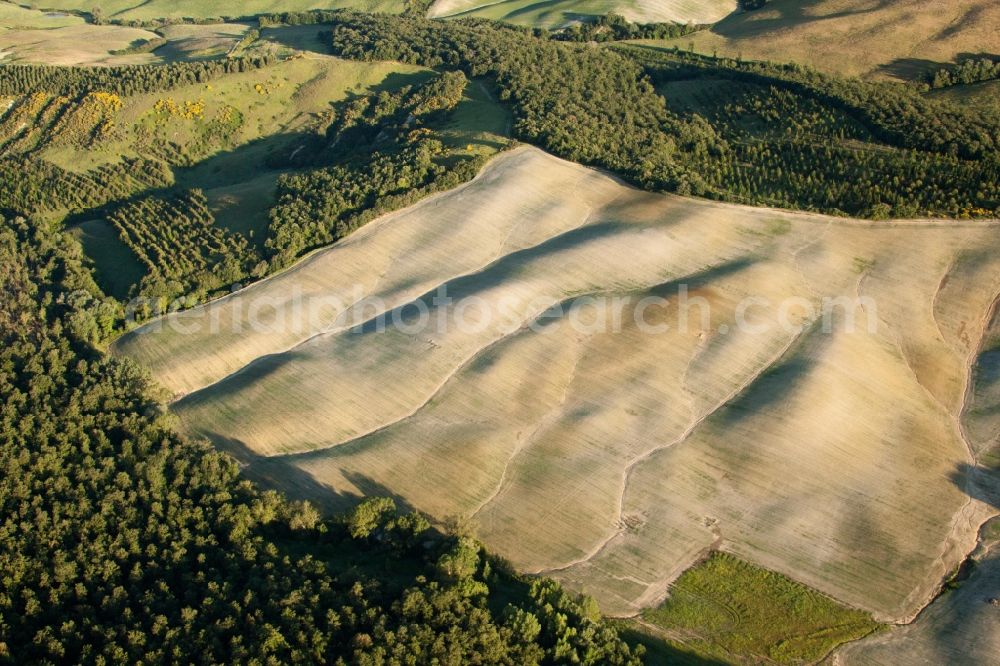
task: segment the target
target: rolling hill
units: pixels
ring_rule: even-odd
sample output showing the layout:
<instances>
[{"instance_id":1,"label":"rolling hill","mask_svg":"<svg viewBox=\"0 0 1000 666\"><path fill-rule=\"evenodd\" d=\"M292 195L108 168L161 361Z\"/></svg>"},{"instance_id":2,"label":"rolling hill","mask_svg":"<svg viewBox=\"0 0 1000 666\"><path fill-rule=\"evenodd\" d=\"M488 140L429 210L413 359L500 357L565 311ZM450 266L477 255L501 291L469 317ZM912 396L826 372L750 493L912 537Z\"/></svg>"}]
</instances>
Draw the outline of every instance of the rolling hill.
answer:
<instances>
[{"instance_id":1,"label":"rolling hill","mask_svg":"<svg viewBox=\"0 0 1000 666\"><path fill-rule=\"evenodd\" d=\"M427 15L432 18L455 17L472 17L493 19L523 25L551 28L559 28L571 22L615 12L636 23L667 22L706 24L718 21L733 12L738 4L733 0L668 0L656 2L649 0L558 0L552 2L532 2L524 0L435 0L431 5Z\"/></svg>"},{"instance_id":2,"label":"rolling hill","mask_svg":"<svg viewBox=\"0 0 1000 666\"><path fill-rule=\"evenodd\" d=\"M997 162L999 9L987 0L773 0L757 11L739 11L735 0L251 0L240 4L199 0L51 0L38 6L0 2L0 379L0 507L0 662L427 663L667 663L994 664L1000 645L1000 196ZM616 17L558 35L469 18L556 29L612 11L637 22L676 21L714 26L626 26ZM911 80L975 55L927 88L871 80ZM315 8L361 11L264 17ZM625 36L681 34L676 40L625 40Z\"/></svg>"},{"instance_id":3,"label":"rolling hill","mask_svg":"<svg viewBox=\"0 0 1000 666\"><path fill-rule=\"evenodd\" d=\"M967 401L989 404L992 390L981 374L970 390L971 366L993 343L983 341L1000 283L1000 264L987 249L1000 240L996 222L921 221L873 223L728 205L638 192L599 172L559 160L533 148L520 148L493 161L475 181L372 223L333 248L315 253L289 270L212 304L151 323L117 341L114 352L138 359L178 400L171 406L187 433L208 438L246 463L248 475L328 506L345 506L364 494L390 494L440 520L459 520L522 570L549 574L597 597L605 611L626 616L661 601L671 581L711 549L720 549L809 585L884 620L906 620L930 600L942 579L975 545L978 527L997 510L977 498L994 479L975 470L997 447L992 431L964 418ZM737 317L749 297L768 299L740 327ZM463 307L435 303L440 285ZM843 299L817 321L824 297ZM617 312L622 315L619 330L607 331ZM419 327L422 311L435 326ZM457 308L466 325L452 324Z\"/></svg>"},{"instance_id":4,"label":"rolling hill","mask_svg":"<svg viewBox=\"0 0 1000 666\"><path fill-rule=\"evenodd\" d=\"M944 3L927 3L916 0L771 0L764 8L749 12L736 12L724 18L709 29L671 42L683 49L693 47L698 52L750 59L802 63L836 74L908 79L963 55L1000 54L1000 37L995 27L1000 24L1000 6L988 0L962 0Z\"/></svg>"}]
</instances>

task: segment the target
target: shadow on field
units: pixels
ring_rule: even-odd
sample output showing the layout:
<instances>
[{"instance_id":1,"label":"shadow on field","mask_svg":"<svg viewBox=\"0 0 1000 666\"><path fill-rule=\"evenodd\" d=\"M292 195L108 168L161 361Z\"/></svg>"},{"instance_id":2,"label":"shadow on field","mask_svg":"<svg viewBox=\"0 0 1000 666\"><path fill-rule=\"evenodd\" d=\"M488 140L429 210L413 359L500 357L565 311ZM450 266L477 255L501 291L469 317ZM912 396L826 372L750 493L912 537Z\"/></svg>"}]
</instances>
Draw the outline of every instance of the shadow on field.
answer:
<instances>
[{"instance_id":1,"label":"shadow on field","mask_svg":"<svg viewBox=\"0 0 1000 666\"><path fill-rule=\"evenodd\" d=\"M908 81L923 81L929 75L943 68L949 67L949 63L919 58L898 58L890 62L879 66L875 71L876 75L886 76Z\"/></svg>"},{"instance_id":2,"label":"shadow on field","mask_svg":"<svg viewBox=\"0 0 1000 666\"><path fill-rule=\"evenodd\" d=\"M292 500L308 500L326 513L338 513L351 509L363 499L373 497L387 497L393 499L400 510L407 512L416 510L408 501L381 483L363 474L342 469L344 475L360 492L337 490L315 480L312 476L293 463L302 456L283 456L267 457L257 455L240 440L226 437L217 433L212 433L208 437L216 449L229 455L240 464L242 475L263 488L277 490Z\"/></svg>"},{"instance_id":3,"label":"shadow on field","mask_svg":"<svg viewBox=\"0 0 1000 666\"><path fill-rule=\"evenodd\" d=\"M980 60L985 59L993 61L1000 60L1000 55L983 52L974 53L970 52L958 53L953 62L943 62L919 58L898 58L889 63L880 66L875 70L876 74L894 77L902 80L923 82L930 75L942 69L952 69L956 64L969 60Z\"/></svg>"},{"instance_id":4,"label":"shadow on field","mask_svg":"<svg viewBox=\"0 0 1000 666\"><path fill-rule=\"evenodd\" d=\"M260 41L269 42L279 46L300 51L312 52L330 56L332 49L330 34L330 25L311 25L285 26L275 26L264 28L261 32Z\"/></svg>"},{"instance_id":5,"label":"shadow on field","mask_svg":"<svg viewBox=\"0 0 1000 666\"><path fill-rule=\"evenodd\" d=\"M956 487L973 499L986 503L996 509L1000 509L1000 470L988 469L966 463L959 463L949 477Z\"/></svg>"},{"instance_id":6,"label":"shadow on field","mask_svg":"<svg viewBox=\"0 0 1000 666\"><path fill-rule=\"evenodd\" d=\"M802 26L823 21L856 15L876 13L893 5L896 0L881 0L873 5L860 8L822 13L821 9L826 0L772 0L765 9L748 11L738 10L718 22L711 28L711 32L727 37L750 38L793 26ZM776 11L778 16L773 16Z\"/></svg>"},{"instance_id":7,"label":"shadow on field","mask_svg":"<svg viewBox=\"0 0 1000 666\"><path fill-rule=\"evenodd\" d=\"M666 664L673 666L727 666L727 662L701 656L694 652L669 643L663 639L641 630L632 627L624 623L618 625L618 629L625 641L631 645L641 645L646 648L645 663L651 666L658 666Z\"/></svg>"}]
</instances>

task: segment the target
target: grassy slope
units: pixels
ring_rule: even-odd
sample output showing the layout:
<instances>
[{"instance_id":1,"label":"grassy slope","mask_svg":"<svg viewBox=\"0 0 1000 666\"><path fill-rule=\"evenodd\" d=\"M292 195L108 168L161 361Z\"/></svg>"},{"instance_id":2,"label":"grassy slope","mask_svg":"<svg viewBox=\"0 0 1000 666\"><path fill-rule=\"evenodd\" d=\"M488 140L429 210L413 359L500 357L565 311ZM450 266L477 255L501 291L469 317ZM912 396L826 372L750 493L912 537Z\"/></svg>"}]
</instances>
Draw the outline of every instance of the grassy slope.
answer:
<instances>
[{"instance_id":1,"label":"grassy slope","mask_svg":"<svg viewBox=\"0 0 1000 666\"><path fill-rule=\"evenodd\" d=\"M156 50L155 56L158 60L166 62L207 59L225 56L239 41L249 29L249 25L243 24L195 25L181 25L162 27L158 32L168 40L167 44Z\"/></svg>"},{"instance_id":2,"label":"grassy slope","mask_svg":"<svg viewBox=\"0 0 1000 666\"><path fill-rule=\"evenodd\" d=\"M638 22L673 21L683 23L714 23L736 9L736 0L551 0L544 2L535 2L527 0L437 0L430 7L429 16L433 17L470 16L500 20L518 24L553 28L562 26L569 22L590 16L599 16L612 12L623 15L630 20Z\"/></svg>"},{"instance_id":3,"label":"grassy slope","mask_svg":"<svg viewBox=\"0 0 1000 666\"><path fill-rule=\"evenodd\" d=\"M598 597L607 611L623 614L658 603L670 581L712 544L889 619L906 617L927 600L937 582L967 551L986 508L965 506L964 482L952 477L971 458L954 425L983 314L1000 285L1000 262L973 250L1000 242L1000 227L973 223L875 225L642 194L593 171L524 148L496 161L474 183L383 219L273 279L211 306L221 335L179 335L170 324L155 334L127 336L116 348L148 364L171 391L184 394L242 370L174 406L186 427L245 457L251 474L323 503L331 491L392 492L438 518L465 514L489 545L525 571L546 571ZM355 284L397 308L446 282L453 297L465 294L513 307L515 325L570 294L621 293L630 309L665 281L682 278L714 307L706 329L693 313L694 327L649 336L630 324L617 334L574 332L570 320L604 314L599 303L548 322L543 335L495 320L482 328L408 334L396 327L363 335L338 333L330 310L298 325L230 333L232 320L258 296L293 317L291 294L356 299ZM719 332L744 296L816 299L861 293L876 300L879 326L875 333ZM673 317L668 307L646 316ZM202 309L178 317L188 324Z\"/></svg>"},{"instance_id":4,"label":"grassy slope","mask_svg":"<svg viewBox=\"0 0 1000 666\"><path fill-rule=\"evenodd\" d=\"M1000 53L1000 35L995 28L1000 20L1000 5L989 0L960 0L944 3L929 3L918 0L889 0L879 3L860 2L856 0L773 0L762 10L734 13L709 30L665 43L687 49L691 43L698 52L745 58L809 64L819 69L842 74L909 78L936 63L949 62L962 53Z\"/></svg>"},{"instance_id":5,"label":"grassy slope","mask_svg":"<svg viewBox=\"0 0 1000 666\"><path fill-rule=\"evenodd\" d=\"M642 621L665 632L666 637L706 657L755 661L768 659L778 663L817 662L840 644L864 637L878 627L866 613L849 609L818 593L781 575L750 565L724 553L716 553L686 572L671 585L669 598L661 605L642 614Z\"/></svg>"},{"instance_id":6,"label":"grassy slope","mask_svg":"<svg viewBox=\"0 0 1000 666\"><path fill-rule=\"evenodd\" d=\"M932 91L927 96L934 98L941 98L962 104L974 106L985 109L992 109L1000 113L1000 81L990 81L969 85L960 85Z\"/></svg>"},{"instance_id":7,"label":"grassy slope","mask_svg":"<svg viewBox=\"0 0 1000 666\"><path fill-rule=\"evenodd\" d=\"M316 114L349 95L398 86L430 76L427 70L397 63L358 63L320 55L284 61L264 70L228 75L205 85L192 85L161 94L138 95L126 98L116 120L118 131L116 138L87 150L64 144L44 149L43 157L65 168L80 172L137 152L133 134L141 127L161 134L165 138L188 146L200 138L198 122L179 118L154 123L153 108L159 100L169 98L180 104L205 101L205 118L212 118L228 105L236 109L245 117L241 128L230 135L232 146L226 149L214 147L195 154L195 166L174 169L178 186L205 189L219 224L248 235L256 242L262 244L279 172L267 168L264 161L272 148L296 141L296 132L302 131ZM143 274L129 267L128 250L109 242L99 221L88 222L79 232L86 251L96 263L98 282L118 296ZM257 91L256 86L261 84L264 95Z\"/></svg>"},{"instance_id":8,"label":"grassy slope","mask_svg":"<svg viewBox=\"0 0 1000 666\"><path fill-rule=\"evenodd\" d=\"M51 14L5 2L0 2L0 29L22 28L27 29L46 29L77 25L84 23L83 19L75 16Z\"/></svg>"},{"instance_id":9,"label":"grassy slope","mask_svg":"<svg viewBox=\"0 0 1000 666\"><path fill-rule=\"evenodd\" d=\"M116 115L116 137L87 150L66 144L45 148L41 155L55 164L74 171L83 171L145 150L134 139L140 129L187 147L194 165L174 170L178 186L205 189L218 224L247 235L257 244L263 244L278 177L284 172L267 168L265 161L271 150L300 141L297 134L307 130L315 116L346 97L418 83L432 76L430 70L392 62L363 63L312 54L280 62L266 69L221 77L210 84L181 87L166 93L137 95L123 99L123 109ZM505 144L509 121L507 112L497 103L487 83L474 80L442 135L448 143L474 154L491 154ZM228 134L231 145L225 148L211 142L199 149L204 124L192 119L158 117L153 110L160 100L173 100L179 107L204 101L204 117L211 120L229 106L243 116L240 128ZM109 252L98 241L84 245L97 264L100 282L118 295L123 295L122 280L135 280L135 271L114 272L121 253ZM82 238L89 239L91 229Z\"/></svg>"}]
</instances>

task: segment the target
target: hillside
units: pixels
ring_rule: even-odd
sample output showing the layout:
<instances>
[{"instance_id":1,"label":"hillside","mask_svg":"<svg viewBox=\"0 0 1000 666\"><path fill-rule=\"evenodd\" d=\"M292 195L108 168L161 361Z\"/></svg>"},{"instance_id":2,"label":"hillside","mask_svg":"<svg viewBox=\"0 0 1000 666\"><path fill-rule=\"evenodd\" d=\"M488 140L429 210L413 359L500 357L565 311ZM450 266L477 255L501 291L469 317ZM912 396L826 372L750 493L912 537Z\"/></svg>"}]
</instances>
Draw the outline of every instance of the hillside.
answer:
<instances>
[{"instance_id":1,"label":"hillside","mask_svg":"<svg viewBox=\"0 0 1000 666\"><path fill-rule=\"evenodd\" d=\"M433 0L427 15L432 18L446 18L471 17L492 19L523 25L551 28L560 28L569 23L615 12L636 23L669 22L704 24L713 23L725 17L736 9L737 3L733 0L561 0L555 2L534 3L524 0L502 0L498 1L470 0Z\"/></svg>"},{"instance_id":2,"label":"hillside","mask_svg":"<svg viewBox=\"0 0 1000 666\"><path fill-rule=\"evenodd\" d=\"M669 582L709 548L719 547L886 619L905 620L928 601L942 577L972 549L980 523L994 510L975 499L964 470L996 444L959 428L969 374L1000 279L1000 264L980 249L1000 240L996 222L901 222L876 225L639 193L602 174L524 147L497 159L473 183L371 224L349 240L241 293L128 334L114 349L151 367L158 380L180 400L172 406L187 433L207 437L245 462L250 475L329 506L380 488L439 519L461 515L487 544L523 570L547 573L595 595L609 613L628 614L659 601ZM681 283L712 306L710 319L650 336L629 318L646 296L677 296ZM440 313L431 300L440 284L456 299L476 296L478 317L503 304L504 321L476 319L476 327L410 331L417 303L426 303L432 323ZM794 303L786 314L802 326L750 332L735 326L735 307L747 295ZM801 317L825 296L869 298L839 313L829 334ZM384 331L371 325L375 305L337 321L329 297L353 304L361 292L398 316ZM620 334L579 326L600 319L611 295L620 296L626 314ZM875 317L875 332L843 330L848 317ZM648 311L653 323L673 322L671 305ZM255 327L233 327L251 310L262 318ZM752 322L774 324L777 313L764 307ZM575 304L561 316L542 314L562 302ZM217 333L180 333L211 321Z\"/></svg>"},{"instance_id":3,"label":"hillside","mask_svg":"<svg viewBox=\"0 0 1000 666\"><path fill-rule=\"evenodd\" d=\"M692 45L697 52L750 59L807 64L823 71L845 75L905 79L915 78L937 64L951 62L961 55L1000 55L1000 35L995 27L1000 24L1000 5L989 0L960 0L942 3L929 3L916 0L886 0L879 2L863 0L770 0L764 8L749 12L736 12L724 18L706 31L668 42L686 50Z\"/></svg>"},{"instance_id":4,"label":"hillside","mask_svg":"<svg viewBox=\"0 0 1000 666\"><path fill-rule=\"evenodd\" d=\"M989 664L1000 654L1000 633L996 629L996 617L1000 592L1000 521L993 519L983 527L980 544L974 553L961 581L938 599L913 623L846 647L838 656L838 664L889 666L903 662L912 663L956 663Z\"/></svg>"},{"instance_id":5,"label":"hillside","mask_svg":"<svg viewBox=\"0 0 1000 666\"><path fill-rule=\"evenodd\" d=\"M327 56L294 56L281 60L225 60L218 71L187 63L172 68L179 80L167 90L143 91L143 83L125 84L119 94L101 90L80 94L64 91L0 95L6 113L0 116L0 165L10 176L0 192L0 208L63 219L93 262L98 283L115 298L189 295L227 287L258 267L257 275L266 270L264 247L273 232L269 212L277 203L282 179L323 165L289 159L322 139L327 125L345 104L402 94L435 80L429 69L389 62L358 63ZM463 81L453 112L435 120L435 139L444 142L435 158L454 165L472 157L489 154L503 144L508 119L483 83ZM163 201L181 201L168 216ZM54 70L15 68L6 71L28 73ZM153 69L128 69L114 72L157 72ZM76 70L79 81L86 81L86 70ZM337 152L328 150L326 160L337 159ZM144 220L142 211L156 212ZM393 149L385 141L379 149Z\"/></svg>"},{"instance_id":6,"label":"hillside","mask_svg":"<svg viewBox=\"0 0 1000 666\"><path fill-rule=\"evenodd\" d=\"M132 20L150 20L166 18L196 18L245 17L289 11L302 11L314 9L327 9L348 8L363 11L397 13L405 7L404 0L244 0L238 3L229 3L207 0L149 0L137 3L131 0L46 0L35 4L46 11L60 11L93 14L96 7L100 18L125 21Z\"/></svg>"}]
</instances>

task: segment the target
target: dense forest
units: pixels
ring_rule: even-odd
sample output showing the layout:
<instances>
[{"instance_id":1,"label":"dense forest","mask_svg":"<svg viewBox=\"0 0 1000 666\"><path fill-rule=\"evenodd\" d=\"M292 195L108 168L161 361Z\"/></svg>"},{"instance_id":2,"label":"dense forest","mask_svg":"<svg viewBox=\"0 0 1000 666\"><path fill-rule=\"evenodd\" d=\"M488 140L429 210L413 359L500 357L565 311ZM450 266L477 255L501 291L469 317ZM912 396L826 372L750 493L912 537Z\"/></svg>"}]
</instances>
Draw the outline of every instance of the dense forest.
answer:
<instances>
[{"instance_id":1,"label":"dense forest","mask_svg":"<svg viewBox=\"0 0 1000 666\"><path fill-rule=\"evenodd\" d=\"M530 31L483 21L435 22L412 18L365 16L345 12L338 15L331 37L335 53L353 58L390 59L493 77L514 112L516 137L535 143L567 159L609 168L643 187L735 201L877 218L890 215L989 216L1000 207L1000 169L997 158L998 117L923 99L908 86L870 83L827 76L801 67L725 60L633 46L601 48L554 42ZM870 141L838 144L799 131L793 122L777 136L771 131L751 137L732 130L736 119L682 112L651 84L711 77L775 87L795 93L798 115L817 105L862 125Z\"/></svg>"},{"instance_id":2,"label":"dense forest","mask_svg":"<svg viewBox=\"0 0 1000 666\"><path fill-rule=\"evenodd\" d=\"M251 58L236 58L174 63L165 65L129 65L110 67L70 67L43 65L5 65L0 68L0 95L15 95L33 91L69 96L96 91L120 95L166 91L186 84L205 83L223 74L248 71L265 67L274 62L269 56Z\"/></svg>"},{"instance_id":3,"label":"dense forest","mask_svg":"<svg viewBox=\"0 0 1000 666\"><path fill-rule=\"evenodd\" d=\"M0 657L0 663L483 663L516 665L537 663L638 664L642 657L600 621L590 600L573 598L549 581L523 582L487 556L473 540L434 533L421 516L398 511L389 499L369 499L348 516L323 520L311 505L292 503L239 479L238 466L228 457L176 436L152 399L149 381L131 362L102 356L90 343L95 332L108 331L116 305L98 294L76 245L56 230L18 218L0 220L0 401Z\"/></svg>"}]
</instances>

